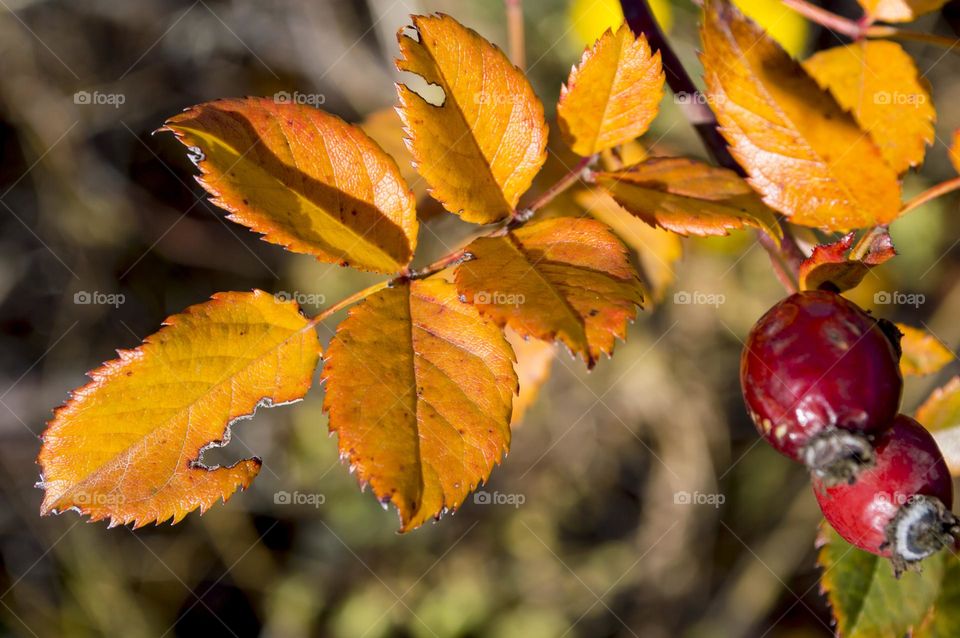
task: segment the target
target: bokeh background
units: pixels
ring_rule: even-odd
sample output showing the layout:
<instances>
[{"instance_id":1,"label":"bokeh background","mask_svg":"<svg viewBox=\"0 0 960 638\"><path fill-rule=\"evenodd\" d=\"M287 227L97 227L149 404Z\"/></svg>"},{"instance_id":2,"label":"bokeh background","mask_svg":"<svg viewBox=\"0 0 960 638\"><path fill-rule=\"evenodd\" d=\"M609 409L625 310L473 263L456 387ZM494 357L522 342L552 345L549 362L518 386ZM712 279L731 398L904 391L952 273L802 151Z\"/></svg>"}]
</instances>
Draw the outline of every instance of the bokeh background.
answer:
<instances>
[{"instance_id":1,"label":"bokeh background","mask_svg":"<svg viewBox=\"0 0 960 638\"><path fill-rule=\"evenodd\" d=\"M806 637L832 635L829 611L818 591L814 542L819 515L803 472L760 444L742 408L737 377L741 341L757 317L783 294L751 233L711 240L684 240L680 261L654 245L639 265L663 287L610 359L589 374L564 351L557 354L540 395L517 428L510 455L484 488L493 503L468 502L456 514L406 535L397 535L398 518L356 487L328 435L319 385L298 405L264 411L235 429L233 443L216 453L223 462L257 454L265 466L251 490L179 524L135 530L86 523L74 513L40 519L35 458L45 421L89 370L155 331L164 318L219 291L257 288L298 295L310 315L375 279L265 244L204 200L185 152L168 134L151 135L165 118L192 104L223 96L297 94L355 123L377 113L370 125L386 148L397 147L400 133L387 110L394 102L396 33L410 14L444 10L505 48L506 24L501 0L141 0L137 2L0 0L0 601L0 634L21 636L257 636L554 638L564 636ZM952 348L960 341L959 202L950 196L915 211L892 228L901 255L869 277L852 296L881 315L929 329ZM585 44L617 16L607 0L528 0L525 4L527 66L550 117L562 82ZM960 123L960 55L910 43L939 110L938 138L922 171L907 177L907 196L951 175L944 142ZM836 35L808 26L773 0L741 0L796 55L841 42ZM654 152L705 155L668 92L660 116L643 142ZM419 262L428 262L474 231L425 201ZM697 76L695 5L661 0L655 6L684 61ZM907 411L959 368L953 364L937 377L908 382ZM912 294L922 303L874 306L877 292ZM916 26L947 35L954 33L942 15L931 15ZM574 197L553 205L552 214L580 214ZM555 174L570 157L553 141ZM281 491L301 494L300 503L276 502ZM855 17L854 5L832 3L830 9ZM325 342L343 313L321 327Z\"/></svg>"}]
</instances>

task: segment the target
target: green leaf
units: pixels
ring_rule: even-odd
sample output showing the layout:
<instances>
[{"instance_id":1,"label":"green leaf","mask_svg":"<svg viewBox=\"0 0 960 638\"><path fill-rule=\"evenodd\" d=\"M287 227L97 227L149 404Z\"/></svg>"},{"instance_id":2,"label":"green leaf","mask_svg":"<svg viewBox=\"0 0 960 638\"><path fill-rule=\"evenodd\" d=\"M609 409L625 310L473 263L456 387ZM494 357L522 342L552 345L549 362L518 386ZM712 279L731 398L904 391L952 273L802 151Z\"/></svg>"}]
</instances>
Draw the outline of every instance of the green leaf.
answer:
<instances>
[{"instance_id":1,"label":"green leaf","mask_svg":"<svg viewBox=\"0 0 960 638\"><path fill-rule=\"evenodd\" d=\"M824 571L821 580L822 591L827 595L837 626L838 634L846 638L902 638L921 625L938 602L942 584L948 575L956 577L958 563L957 558L944 551L925 559L922 564L922 572L909 571L903 574L899 580L895 578L889 560L860 550L847 543L833 530L824 524L821 533L818 563ZM940 634L932 633L927 636L956 636L956 633Z\"/></svg>"}]
</instances>

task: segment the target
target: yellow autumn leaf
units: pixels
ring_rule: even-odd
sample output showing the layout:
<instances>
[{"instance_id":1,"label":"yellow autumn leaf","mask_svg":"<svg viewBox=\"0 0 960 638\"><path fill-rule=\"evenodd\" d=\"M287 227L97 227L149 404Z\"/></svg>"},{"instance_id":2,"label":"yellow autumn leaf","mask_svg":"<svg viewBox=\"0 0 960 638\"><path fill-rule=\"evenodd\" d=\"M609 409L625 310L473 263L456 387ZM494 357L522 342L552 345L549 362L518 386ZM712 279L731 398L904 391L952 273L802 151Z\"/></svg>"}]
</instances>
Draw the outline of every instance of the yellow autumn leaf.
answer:
<instances>
[{"instance_id":1,"label":"yellow autumn leaf","mask_svg":"<svg viewBox=\"0 0 960 638\"><path fill-rule=\"evenodd\" d=\"M536 400L542 386L548 380L557 349L554 344L534 339L524 338L510 328L505 328L504 333L507 340L514 352L516 360L514 366L518 379L519 391L513 402L511 421L511 426L516 427L521 423L526 412Z\"/></svg>"},{"instance_id":2,"label":"yellow autumn leaf","mask_svg":"<svg viewBox=\"0 0 960 638\"><path fill-rule=\"evenodd\" d=\"M727 235L731 229L740 229L747 225L760 229L779 242L782 232L773 211L764 204L749 185L733 171L685 158L656 157L619 171L596 173L595 179L621 206L649 224L683 235Z\"/></svg>"},{"instance_id":3,"label":"yellow autumn leaf","mask_svg":"<svg viewBox=\"0 0 960 638\"><path fill-rule=\"evenodd\" d=\"M709 100L733 155L748 174L749 181L768 206L788 216L795 223L832 230L847 230L887 223L896 218L900 208L900 187L896 172L885 163L878 147L831 95L817 84L782 48L726 0L706 0L702 30L703 60Z\"/></svg>"},{"instance_id":4,"label":"yellow autumn leaf","mask_svg":"<svg viewBox=\"0 0 960 638\"><path fill-rule=\"evenodd\" d=\"M938 10L946 4L947 0L858 0L866 13L874 20L897 23L913 21L920 16Z\"/></svg>"},{"instance_id":5,"label":"yellow autumn leaf","mask_svg":"<svg viewBox=\"0 0 960 638\"><path fill-rule=\"evenodd\" d=\"M632 140L645 132L657 114L663 94L664 77L659 52L653 55L644 36L636 37L624 23L616 32L608 31L589 49L585 51L578 66L574 67L566 83L561 89L557 110L558 123L565 142L579 155L588 156Z\"/></svg>"},{"instance_id":6,"label":"yellow autumn leaf","mask_svg":"<svg viewBox=\"0 0 960 638\"><path fill-rule=\"evenodd\" d=\"M246 488L259 471L262 462L254 457L227 467L209 467L203 463L203 450L228 444L233 423L252 415L259 406L271 406L300 400L308 390L321 352L316 333L293 302L282 302L262 290L251 293L221 293L166 320L165 326L134 350L119 351L120 358L90 372L91 382L74 392L70 400L55 413L44 434L39 459L45 493L40 513L51 514L74 508L96 520L108 518L112 525L133 523L135 527L171 519L176 523L194 509L206 510L218 499L226 500L239 488Z\"/></svg>"},{"instance_id":7,"label":"yellow autumn leaf","mask_svg":"<svg viewBox=\"0 0 960 638\"><path fill-rule=\"evenodd\" d=\"M885 160L896 172L901 173L922 163L927 145L933 143L936 114L928 90L920 81L917 68L911 56L896 42L878 40L863 40L855 43L820 51L803 63L803 68L824 88L829 89L842 107L851 112L862 129L868 132L879 147Z\"/></svg>"},{"instance_id":8,"label":"yellow autumn leaf","mask_svg":"<svg viewBox=\"0 0 960 638\"><path fill-rule=\"evenodd\" d=\"M617 337L625 338L627 322L636 316L636 307L642 304L639 280L623 245L604 224L592 219L559 217L528 224L501 236L477 238L465 249L473 258L460 265L455 274L457 288L462 296L501 326L507 325L522 336L549 341L559 340L593 368L602 353L611 354Z\"/></svg>"},{"instance_id":9,"label":"yellow autumn leaf","mask_svg":"<svg viewBox=\"0 0 960 638\"><path fill-rule=\"evenodd\" d=\"M448 210L471 222L490 223L511 215L520 197L529 187L545 160L548 131L544 118L543 107L523 73L511 64L502 51L449 16L440 14L432 16L413 16L417 40L401 31L398 35L402 57L396 61L398 69L420 75L426 82L440 87L444 94L442 105L432 104L403 84L397 84L401 116L418 170L431 187L431 194Z\"/></svg>"},{"instance_id":10,"label":"yellow autumn leaf","mask_svg":"<svg viewBox=\"0 0 960 638\"><path fill-rule=\"evenodd\" d=\"M935 390L917 410L915 416L918 422L931 431L946 460L951 473L955 477L960 476L960 377L955 376L945 385Z\"/></svg>"},{"instance_id":11,"label":"yellow autumn leaf","mask_svg":"<svg viewBox=\"0 0 960 638\"><path fill-rule=\"evenodd\" d=\"M403 282L365 298L340 325L326 353L322 377L326 383L325 409L329 414L329 429L338 435L340 455L349 462L362 486L369 484L380 502L395 504L401 517L401 531L408 531L445 512L457 509L472 489L487 478L509 449L511 404L517 385L512 352L501 331L492 323L482 318L472 306L460 301L453 285L438 278Z\"/></svg>"},{"instance_id":12,"label":"yellow autumn leaf","mask_svg":"<svg viewBox=\"0 0 960 638\"><path fill-rule=\"evenodd\" d=\"M581 190L575 195L577 203L591 216L609 226L620 239L630 248L635 251L642 270L642 282L648 288L653 300L658 302L662 300L667 290L674 283L677 274L675 264L683 255L682 241L679 235L650 225L621 207L610 195L599 189Z\"/></svg>"},{"instance_id":13,"label":"yellow autumn leaf","mask_svg":"<svg viewBox=\"0 0 960 638\"><path fill-rule=\"evenodd\" d=\"M914 375L919 376L933 374L955 359L955 355L939 340L927 331L897 322L897 327L903 335L900 343L902 351L900 366L904 375Z\"/></svg>"},{"instance_id":14,"label":"yellow autumn leaf","mask_svg":"<svg viewBox=\"0 0 960 638\"><path fill-rule=\"evenodd\" d=\"M227 217L263 235L265 240L296 252L312 255L321 261L383 273L396 273L410 262L415 248L418 228L414 197L403 179L395 161L358 128L313 107L263 98L223 99L194 106L169 119L160 130L172 131L180 142L189 148L202 175L197 180L212 197L211 201L231 214Z\"/></svg>"}]
</instances>

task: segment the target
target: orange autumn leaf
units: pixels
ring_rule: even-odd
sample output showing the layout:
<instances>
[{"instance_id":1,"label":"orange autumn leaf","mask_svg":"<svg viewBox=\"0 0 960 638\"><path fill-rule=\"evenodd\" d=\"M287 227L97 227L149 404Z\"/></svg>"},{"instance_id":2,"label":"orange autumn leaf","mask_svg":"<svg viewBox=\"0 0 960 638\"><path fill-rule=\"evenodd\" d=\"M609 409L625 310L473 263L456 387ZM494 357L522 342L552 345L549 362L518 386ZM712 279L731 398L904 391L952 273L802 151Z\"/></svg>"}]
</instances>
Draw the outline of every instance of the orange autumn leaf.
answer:
<instances>
[{"instance_id":1,"label":"orange autumn leaf","mask_svg":"<svg viewBox=\"0 0 960 638\"><path fill-rule=\"evenodd\" d=\"M850 256L856 234L851 232L835 242L815 246L812 254L799 265L799 282L801 290L817 290L825 287L840 292L852 289L859 285L871 268L887 261L896 255L892 240L887 232L874 235L864 255L858 258Z\"/></svg>"},{"instance_id":2,"label":"orange autumn leaf","mask_svg":"<svg viewBox=\"0 0 960 638\"><path fill-rule=\"evenodd\" d=\"M819 52L804 62L802 67L824 88L829 89L842 107L851 112L862 129L868 132L879 147L885 160L896 172L901 173L922 163L927 145L933 142L936 115L928 89L921 83L916 65L910 55L897 43L888 41L862 40L846 46L839 46Z\"/></svg>"},{"instance_id":3,"label":"orange autumn leaf","mask_svg":"<svg viewBox=\"0 0 960 638\"><path fill-rule=\"evenodd\" d=\"M861 131L854 119L760 28L726 0L707 0L702 32L704 68L709 100L736 161L746 170L750 183L770 207L788 216L793 223L841 231L888 223L897 217L900 207L900 187L896 172L886 164L876 144Z\"/></svg>"},{"instance_id":4,"label":"orange autumn leaf","mask_svg":"<svg viewBox=\"0 0 960 638\"><path fill-rule=\"evenodd\" d=\"M914 21L920 16L938 10L946 4L948 0L857 0L865 12L874 20L897 23Z\"/></svg>"},{"instance_id":5,"label":"orange autumn leaf","mask_svg":"<svg viewBox=\"0 0 960 638\"><path fill-rule=\"evenodd\" d=\"M775 215L760 199L747 183L733 171L685 158L660 157L649 159L637 165L616 172L598 172L594 178L625 209L651 225L683 235L727 235L731 229L740 229L747 225L761 229L777 241L783 236Z\"/></svg>"},{"instance_id":6,"label":"orange autumn leaf","mask_svg":"<svg viewBox=\"0 0 960 638\"><path fill-rule=\"evenodd\" d=\"M647 292L657 302L662 301L667 290L674 282L677 276L675 264L683 255L682 239L677 234L651 226L623 208L608 194L600 189L578 191L575 196L577 203L591 216L610 227L619 238L631 249L635 252L642 270L642 284L648 288Z\"/></svg>"},{"instance_id":7,"label":"orange autumn leaf","mask_svg":"<svg viewBox=\"0 0 960 638\"><path fill-rule=\"evenodd\" d=\"M588 156L635 139L644 133L656 116L663 93L664 76L659 53L653 54L644 36L636 37L625 22L615 33L608 29L593 46L584 52L579 65L573 68L566 84L562 87L557 109L558 122L565 142L579 155Z\"/></svg>"},{"instance_id":8,"label":"orange autumn leaf","mask_svg":"<svg viewBox=\"0 0 960 638\"><path fill-rule=\"evenodd\" d=\"M160 130L171 130L180 142L192 150L201 175L197 180L212 197L212 202L230 212L229 218L264 235L264 239L296 252L315 256L318 260L383 273L396 273L410 262L416 245L418 227L414 197L400 173L396 162L360 129L313 107L261 98L219 100L194 106L168 120Z\"/></svg>"},{"instance_id":9,"label":"orange autumn leaf","mask_svg":"<svg viewBox=\"0 0 960 638\"><path fill-rule=\"evenodd\" d=\"M938 339L927 331L904 324L898 323L896 325L903 335L900 343L902 351L900 366L904 375L922 376L935 373L955 359L955 355Z\"/></svg>"},{"instance_id":10,"label":"orange autumn leaf","mask_svg":"<svg viewBox=\"0 0 960 638\"><path fill-rule=\"evenodd\" d=\"M481 317L471 305L461 302L453 285L438 278L403 282L369 296L340 324L326 355L322 376L327 385L324 406L329 415L329 429L338 435L340 455L349 462L362 486L369 484L380 502L394 504L400 513L402 532L414 529L426 521L458 508L472 489L487 478L509 449L511 403L518 386L513 364L513 353L499 328Z\"/></svg>"},{"instance_id":11,"label":"orange autumn leaf","mask_svg":"<svg viewBox=\"0 0 960 638\"><path fill-rule=\"evenodd\" d=\"M636 307L642 304L639 280L623 245L604 224L594 220L560 217L525 225L502 236L477 238L465 249L473 258L460 265L455 273L456 284L461 296L499 324L508 326L524 337L531 337L547 341L560 340L592 368L602 353L611 354L616 336L624 339L627 322L636 316Z\"/></svg>"},{"instance_id":12,"label":"orange autumn leaf","mask_svg":"<svg viewBox=\"0 0 960 638\"><path fill-rule=\"evenodd\" d=\"M445 14L431 16L413 16L413 24L418 40L400 30L398 37L402 57L396 61L398 69L420 75L427 83L439 86L444 94L441 105L432 104L403 84L397 84L401 116L418 170L431 187L431 194L449 211L470 222L491 223L511 215L521 195L527 190L546 159L547 126L544 119L543 107L523 73L511 64L503 52L476 33Z\"/></svg>"},{"instance_id":13,"label":"orange autumn leaf","mask_svg":"<svg viewBox=\"0 0 960 638\"><path fill-rule=\"evenodd\" d=\"M516 358L514 366L518 378L519 392L513 403L511 422L511 426L515 427L521 423L526 412L536 400L542 386L549 378L556 351L554 344L534 339L524 338L507 327L504 332L506 338L513 350Z\"/></svg>"},{"instance_id":14,"label":"orange autumn leaf","mask_svg":"<svg viewBox=\"0 0 960 638\"><path fill-rule=\"evenodd\" d=\"M309 389L320 352L317 336L294 302L282 302L264 291L221 293L166 320L164 327L135 349L119 351L120 357L89 373L92 381L74 392L70 400L55 413L44 434L39 459L45 493L41 510L44 515L74 508L94 520L109 519L112 525L133 523L135 527L171 519L176 523L194 509L207 510L217 499L227 500L238 488L245 489L261 469L259 458L242 460L228 467L206 466L202 457L205 449L227 445L235 421L252 416L258 407L299 401Z\"/></svg>"},{"instance_id":15,"label":"orange autumn leaf","mask_svg":"<svg viewBox=\"0 0 960 638\"><path fill-rule=\"evenodd\" d=\"M418 201L427 195L427 184L418 174L414 165L413 157L403 138L403 124L396 109L392 107L387 107L373 112L367 115L358 126L388 154L396 161L401 175L405 182L409 185Z\"/></svg>"}]
</instances>

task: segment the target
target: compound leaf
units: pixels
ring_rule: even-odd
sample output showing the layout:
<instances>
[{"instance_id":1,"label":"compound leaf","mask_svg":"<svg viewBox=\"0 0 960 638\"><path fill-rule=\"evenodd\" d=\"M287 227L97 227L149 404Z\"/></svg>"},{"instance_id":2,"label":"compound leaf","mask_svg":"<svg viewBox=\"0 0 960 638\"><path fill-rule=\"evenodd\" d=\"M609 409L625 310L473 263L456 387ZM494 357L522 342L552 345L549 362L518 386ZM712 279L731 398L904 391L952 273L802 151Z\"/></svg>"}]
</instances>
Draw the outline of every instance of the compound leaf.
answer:
<instances>
[{"instance_id":1,"label":"compound leaf","mask_svg":"<svg viewBox=\"0 0 960 638\"><path fill-rule=\"evenodd\" d=\"M636 37L625 22L616 32L606 31L592 47L584 52L579 65L573 68L566 84L562 87L557 109L558 122L565 142L579 155L588 156L635 139L644 133L656 116L663 93L664 76L659 53L653 54L644 36Z\"/></svg>"},{"instance_id":2,"label":"compound leaf","mask_svg":"<svg viewBox=\"0 0 960 638\"><path fill-rule=\"evenodd\" d=\"M902 354L900 365L903 374L921 376L935 373L954 360L955 356L941 341L927 331L904 324L898 323L897 327L903 335L901 342Z\"/></svg>"},{"instance_id":3,"label":"compound leaf","mask_svg":"<svg viewBox=\"0 0 960 638\"><path fill-rule=\"evenodd\" d=\"M933 142L936 115L929 92L919 79L918 70L911 56L896 42L864 39L858 42L821 51L804 62L803 67L822 87L829 89L842 107L851 112L862 129L868 132L879 147L884 159L898 174L922 163L927 145Z\"/></svg>"},{"instance_id":4,"label":"compound leaf","mask_svg":"<svg viewBox=\"0 0 960 638\"><path fill-rule=\"evenodd\" d=\"M782 237L782 232L773 211L765 205L747 183L733 171L686 158L661 157L649 159L625 170L596 173L596 181L624 208L649 224L683 235L728 235L730 229L739 229L747 225L761 229L777 241Z\"/></svg>"},{"instance_id":5,"label":"compound leaf","mask_svg":"<svg viewBox=\"0 0 960 638\"><path fill-rule=\"evenodd\" d=\"M415 200L395 161L361 130L332 115L309 106L263 98L217 100L194 106L168 120L160 130L171 130L180 142L191 149L201 174L197 180L212 197L212 203L230 212L229 218L264 235L264 239L296 252L315 256L318 260L375 272L396 273L410 262L416 245L418 224L415 209Z\"/></svg>"},{"instance_id":6,"label":"compound leaf","mask_svg":"<svg viewBox=\"0 0 960 638\"><path fill-rule=\"evenodd\" d=\"M427 83L441 87L444 94L442 105L432 104L406 86L398 83L401 116L418 170L431 187L431 194L449 211L460 215L464 220L477 223L491 223L512 214L521 194L527 190L546 159L547 126L544 119L543 107L523 73L511 64L503 52L475 32L445 14L431 16L413 16L413 24L418 40L400 31L398 35L402 57L396 61L398 69L420 75Z\"/></svg>"},{"instance_id":7,"label":"compound leaf","mask_svg":"<svg viewBox=\"0 0 960 638\"><path fill-rule=\"evenodd\" d=\"M702 31L703 49L702 58L709 97L733 156L748 174L751 185L762 195L765 202L798 224L840 231L888 223L898 215L900 204L900 187L896 172L885 162L876 144L862 132L851 115L843 110L788 54L757 25L726 0L707 0Z\"/></svg>"},{"instance_id":8,"label":"compound leaf","mask_svg":"<svg viewBox=\"0 0 960 638\"><path fill-rule=\"evenodd\" d=\"M316 333L301 314L295 302L281 302L265 291L221 293L166 320L163 328L134 350L119 351L120 357L89 373L92 382L74 392L70 400L55 413L44 434L39 459L45 493L41 510L44 515L74 508L96 520L109 518L112 525L132 523L136 527L173 518L175 524L193 509L207 510L218 499L226 500L239 488L246 488L262 467L257 457L225 467L203 465L203 450L229 443L231 424L252 415L259 406L270 406L300 400L309 389L320 351Z\"/></svg>"},{"instance_id":9,"label":"compound leaf","mask_svg":"<svg viewBox=\"0 0 960 638\"><path fill-rule=\"evenodd\" d=\"M381 503L393 503L399 511L402 531L408 531L459 506L471 490L487 477L509 448L511 403L517 387L513 353L499 328L479 315L474 307L460 301L453 285L439 278L402 282L368 297L340 324L326 355L322 376L327 385L324 408L329 414L329 430L338 434L340 455L349 462L362 486L368 483Z\"/></svg>"},{"instance_id":10,"label":"compound leaf","mask_svg":"<svg viewBox=\"0 0 960 638\"><path fill-rule=\"evenodd\" d=\"M590 219L559 217L530 224L496 237L484 237L474 240L465 250L474 258L460 265L454 276L461 296L499 324L508 326L522 336L551 341L558 339L593 368L601 353L612 354L615 337L625 338L626 323L636 317L636 309L643 301L638 278L623 245L603 223Z\"/></svg>"}]
</instances>

